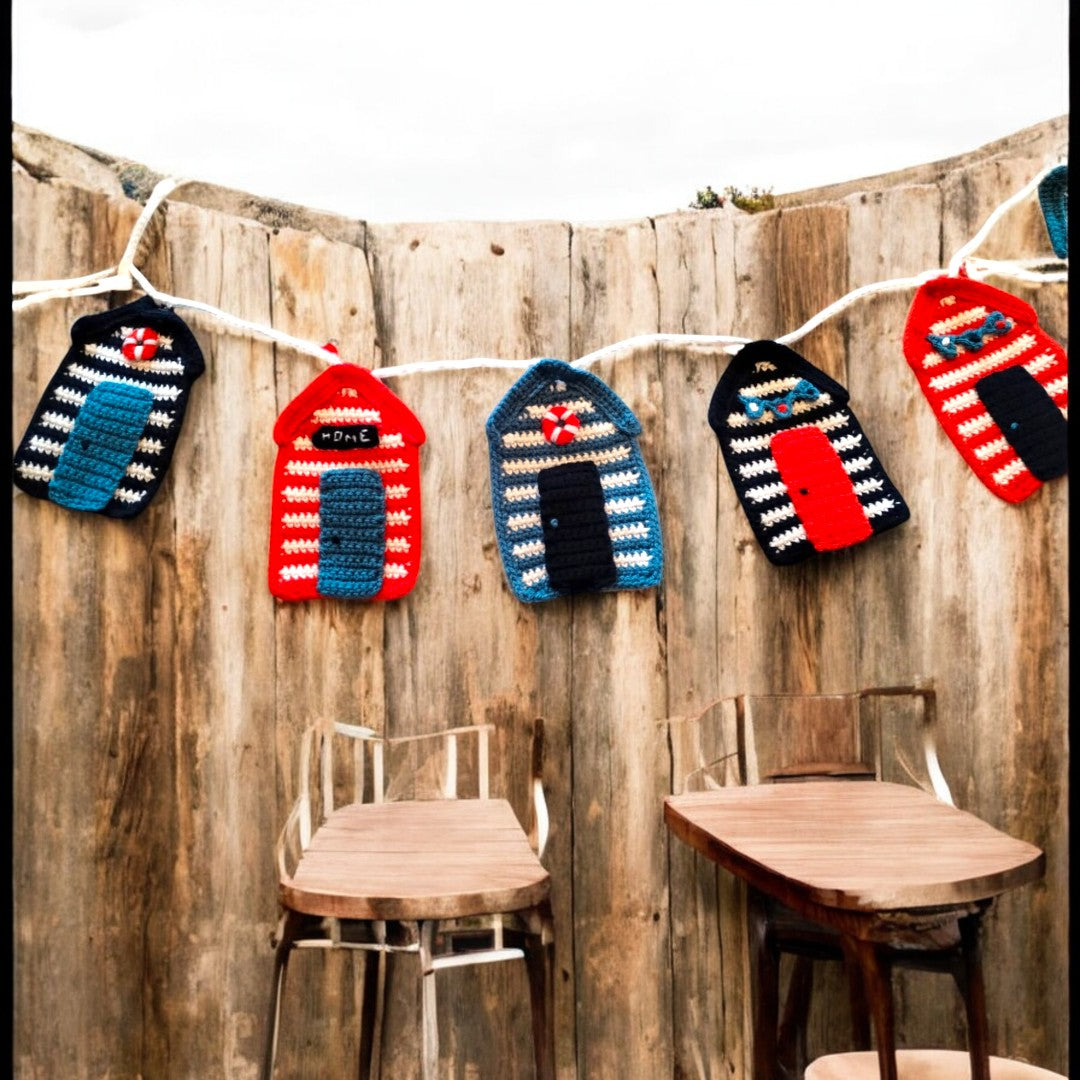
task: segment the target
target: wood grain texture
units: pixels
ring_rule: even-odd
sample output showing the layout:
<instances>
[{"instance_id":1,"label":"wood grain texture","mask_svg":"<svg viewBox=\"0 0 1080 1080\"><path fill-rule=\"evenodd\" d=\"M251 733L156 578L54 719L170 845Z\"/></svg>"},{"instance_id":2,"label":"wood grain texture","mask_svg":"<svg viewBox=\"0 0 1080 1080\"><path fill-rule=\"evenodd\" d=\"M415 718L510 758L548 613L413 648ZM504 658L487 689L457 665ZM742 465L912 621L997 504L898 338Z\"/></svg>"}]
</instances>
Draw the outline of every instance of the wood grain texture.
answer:
<instances>
[{"instance_id":1,"label":"wood grain texture","mask_svg":"<svg viewBox=\"0 0 1080 1080\"><path fill-rule=\"evenodd\" d=\"M714 701L733 693L836 691L929 678L939 690L939 753L959 807L1046 852L1045 877L998 900L984 930L992 1050L1068 1073L1068 825L1068 482L1055 480L1017 507L998 501L974 479L919 395L899 345L910 292L862 302L794 347L849 388L853 410L913 512L909 523L854 548L789 568L769 565L751 533L704 415L727 356L698 349L648 348L592 366L643 422L642 448L658 498L667 564L659 589L523 605L506 586L494 538L484 421L518 375L493 368L388 378L428 431L420 451L424 529L417 587L394 604L275 603L265 586L273 425L279 410L321 370L318 362L181 309L207 357L169 473L150 508L129 523L71 512L17 492L13 495L15 1072L20 1080L69 1076L241 1078L257 1076L277 910L272 844L296 793L296 740L309 719L352 719L394 736L486 719L495 724L493 791L527 824L533 721L545 718L544 777L552 822L546 854L556 926L556 1062L558 1078L751 1076L742 885L667 836L661 801L702 765L721 783L736 784L734 722ZM947 164L783 199L783 209L750 216L730 208L585 227L556 222L370 225L200 183L176 190L146 233L138 261L155 285L320 343L335 337L344 357L375 366L448 358L567 359L650 330L779 337L854 286L943 265L1000 201L1067 152L1065 125L1053 120ZM146 170L17 128L13 134L14 278L81 275L118 260L151 178ZM453 1080L532 1077L527 980L514 964L439 974L440 1071ZM355 1074L365 964L308 951L291 962L279 1076L325 1080ZM16 441L67 346L73 319L135 298L133 294L48 302L13 314L12 428ZM905 971L897 979L896 1030L923 1045L962 1048L963 1029L950 993ZM418 1076L420 999L411 971L390 981L384 1078ZM816 982L810 1055L846 1049L847 987L838 975ZM979 255L1051 258L1035 204L1010 212ZM1047 331L1067 346L1067 285L1026 286L994 281L1032 303Z\"/></svg>"}]
</instances>

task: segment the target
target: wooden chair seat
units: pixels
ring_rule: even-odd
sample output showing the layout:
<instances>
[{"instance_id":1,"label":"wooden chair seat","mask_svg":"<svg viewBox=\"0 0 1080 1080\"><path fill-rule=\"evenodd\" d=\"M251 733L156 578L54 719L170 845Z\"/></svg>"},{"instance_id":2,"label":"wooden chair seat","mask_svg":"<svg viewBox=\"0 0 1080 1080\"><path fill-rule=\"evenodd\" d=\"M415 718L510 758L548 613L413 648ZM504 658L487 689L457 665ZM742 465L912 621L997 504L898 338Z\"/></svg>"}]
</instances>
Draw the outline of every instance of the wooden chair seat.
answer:
<instances>
[{"instance_id":1,"label":"wooden chair seat","mask_svg":"<svg viewBox=\"0 0 1080 1080\"><path fill-rule=\"evenodd\" d=\"M900 1049L896 1053L899 1080L969 1080L971 1073L970 1057L966 1051L934 1049ZM877 1080L879 1073L877 1053L871 1050L827 1055L814 1060L806 1069L804 1075L805 1080ZM991 1080L1068 1080L1060 1074L1022 1062L990 1056Z\"/></svg>"},{"instance_id":2,"label":"wooden chair seat","mask_svg":"<svg viewBox=\"0 0 1080 1080\"><path fill-rule=\"evenodd\" d=\"M351 804L335 810L314 833L291 878L280 882L281 902L289 909L311 915L349 919L400 920L449 919L522 910L539 904L549 893L550 881L508 802L501 799L442 800Z\"/></svg>"}]
</instances>

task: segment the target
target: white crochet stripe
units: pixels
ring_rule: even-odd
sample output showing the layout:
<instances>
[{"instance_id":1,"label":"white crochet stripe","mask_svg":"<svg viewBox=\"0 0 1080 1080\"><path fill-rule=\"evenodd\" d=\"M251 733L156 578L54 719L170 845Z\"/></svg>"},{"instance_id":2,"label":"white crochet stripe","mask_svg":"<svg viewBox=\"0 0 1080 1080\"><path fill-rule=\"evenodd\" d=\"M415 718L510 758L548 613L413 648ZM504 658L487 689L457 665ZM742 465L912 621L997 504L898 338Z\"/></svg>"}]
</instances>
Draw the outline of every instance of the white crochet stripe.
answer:
<instances>
[{"instance_id":1,"label":"white crochet stripe","mask_svg":"<svg viewBox=\"0 0 1080 1080\"><path fill-rule=\"evenodd\" d=\"M320 502L320 493L318 487L305 487L287 486L282 489L282 497L289 502Z\"/></svg>"},{"instance_id":2,"label":"white crochet stripe","mask_svg":"<svg viewBox=\"0 0 1080 1080\"><path fill-rule=\"evenodd\" d=\"M309 436L300 436L293 440L292 444L293 450L304 451L313 451L315 447Z\"/></svg>"},{"instance_id":3,"label":"white crochet stripe","mask_svg":"<svg viewBox=\"0 0 1080 1080\"><path fill-rule=\"evenodd\" d=\"M74 426L74 419L58 413L48 412L44 412L40 419L40 425L56 430L70 433Z\"/></svg>"},{"instance_id":4,"label":"white crochet stripe","mask_svg":"<svg viewBox=\"0 0 1080 1080\"><path fill-rule=\"evenodd\" d=\"M404 484L389 484L384 486L385 499L401 499L407 497L411 490L409 486Z\"/></svg>"},{"instance_id":5,"label":"white crochet stripe","mask_svg":"<svg viewBox=\"0 0 1080 1080\"><path fill-rule=\"evenodd\" d=\"M860 457L842 463L845 470L849 475L860 472L873 466L873 459L870 457Z\"/></svg>"},{"instance_id":6,"label":"white crochet stripe","mask_svg":"<svg viewBox=\"0 0 1080 1080\"><path fill-rule=\"evenodd\" d=\"M962 311L931 324L929 328L930 332L936 335L943 335L965 326L981 324L989 313L987 308L980 306Z\"/></svg>"},{"instance_id":7,"label":"white crochet stripe","mask_svg":"<svg viewBox=\"0 0 1080 1080\"><path fill-rule=\"evenodd\" d=\"M113 494L113 499L130 504L134 504L143 500L148 492L144 491L134 491L124 488L118 488Z\"/></svg>"},{"instance_id":8,"label":"white crochet stripe","mask_svg":"<svg viewBox=\"0 0 1080 1080\"><path fill-rule=\"evenodd\" d=\"M740 393L757 397L770 397L788 392L797 385L802 376L792 376L780 377L760 383L749 385L743 388Z\"/></svg>"},{"instance_id":9,"label":"white crochet stripe","mask_svg":"<svg viewBox=\"0 0 1080 1080\"><path fill-rule=\"evenodd\" d=\"M789 529L769 541L769 546L780 551L793 544L808 539L803 525L799 524Z\"/></svg>"},{"instance_id":10,"label":"white crochet stripe","mask_svg":"<svg viewBox=\"0 0 1080 1080\"><path fill-rule=\"evenodd\" d=\"M778 472L778 467L774 458L763 458L739 466L738 471L745 479L751 479L759 476ZM862 436L858 434L852 434L836 440L830 444L839 452L850 450L862 443ZM870 462L868 458L860 458L848 463L844 463L845 467L849 472L861 470L865 465L859 464L855 470L848 467L856 462Z\"/></svg>"},{"instance_id":11,"label":"white crochet stripe","mask_svg":"<svg viewBox=\"0 0 1080 1080\"><path fill-rule=\"evenodd\" d=\"M385 545L386 551L401 554L408 553L411 549L411 543L409 539L405 537L390 537L386 539Z\"/></svg>"},{"instance_id":12,"label":"white crochet stripe","mask_svg":"<svg viewBox=\"0 0 1080 1080\"><path fill-rule=\"evenodd\" d=\"M1026 465L1018 458L1008 464L997 470L992 475L992 481L1000 486L1006 486L1019 476L1028 471Z\"/></svg>"},{"instance_id":13,"label":"white crochet stripe","mask_svg":"<svg viewBox=\"0 0 1080 1080\"><path fill-rule=\"evenodd\" d=\"M298 564L284 566L280 568L279 575L280 579L284 581L292 581L302 579L316 578L318 574L318 565L314 563Z\"/></svg>"},{"instance_id":14,"label":"white crochet stripe","mask_svg":"<svg viewBox=\"0 0 1080 1080\"><path fill-rule=\"evenodd\" d=\"M543 566L539 566L524 572L521 576L521 580L524 585L529 586L534 585L547 578L547 571Z\"/></svg>"},{"instance_id":15,"label":"white crochet stripe","mask_svg":"<svg viewBox=\"0 0 1080 1080\"><path fill-rule=\"evenodd\" d=\"M1006 452L1010 449L1010 445L1004 437L1000 437L979 445L973 449L973 455L981 461L985 461L999 454Z\"/></svg>"},{"instance_id":16,"label":"white crochet stripe","mask_svg":"<svg viewBox=\"0 0 1080 1080\"><path fill-rule=\"evenodd\" d=\"M319 551L319 539L296 539L282 541L281 548L282 552L289 555L301 554L305 553L314 554Z\"/></svg>"},{"instance_id":17,"label":"white crochet stripe","mask_svg":"<svg viewBox=\"0 0 1080 1080\"><path fill-rule=\"evenodd\" d=\"M282 525L287 528L301 528L306 529L319 527L320 521L320 517L318 513L295 513L293 514L283 514L281 521Z\"/></svg>"},{"instance_id":18,"label":"white crochet stripe","mask_svg":"<svg viewBox=\"0 0 1080 1080\"><path fill-rule=\"evenodd\" d=\"M115 382L146 390L152 393L155 399L161 399L175 401L181 395L181 388L176 386L161 386L148 384L135 379L108 375L98 372L72 361L66 369L69 375L79 381L97 385L104 381Z\"/></svg>"},{"instance_id":19,"label":"white crochet stripe","mask_svg":"<svg viewBox=\"0 0 1080 1080\"><path fill-rule=\"evenodd\" d=\"M87 344L83 348L83 353L88 357L122 365L129 370L148 371L156 374L171 375L183 375L186 366L182 361L173 359L155 358L148 361L129 361L120 350L101 345Z\"/></svg>"},{"instance_id":20,"label":"white crochet stripe","mask_svg":"<svg viewBox=\"0 0 1080 1080\"><path fill-rule=\"evenodd\" d=\"M1058 358L1051 352L1046 352L1039 354L1035 359L1025 363L1023 366L1029 373L1036 377L1041 373L1056 363Z\"/></svg>"},{"instance_id":21,"label":"white crochet stripe","mask_svg":"<svg viewBox=\"0 0 1080 1080\"><path fill-rule=\"evenodd\" d=\"M536 557L544 553L545 549L544 541L539 539L529 541L513 545L511 550L514 557L518 559L524 559Z\"/></svg>"},{"instance_id":22,"label":"white crochet stripe","mask_svg":"<svg viewBox=\"0 0 1080 1080\"><path fill-rule=\"evenodd\" d=\"M405 444L404 436L400 433L388 433L379 435L379 448L403 448Z\"/></svg>"},{"instance_id":23,"label":"white crochet stripe","mask_svg":"<svg viewBox=\"0 0 1080 1080\"><path fill-rule=\"evenodd\" d=\"M48 466L30 462L24 462L20 461L16 463L16 468L20 475L27 479L38 481L51 482L53 475L53 468Z\"/></svg>"},{"instance_id":24,"label":"white crochet stripe","mask_svg":"<svg viewBox=\"0 0 1080 1080\"><path fill-rule=\"evenodd\" d=\"M29 448L38 453L48 456L58 457L66 444L57 442L37 436L32 436L29 442Z\"/></svg>"},{"instance_id":25,"label":"white crochet stripe","mask_svg":"<svg viewBox=\"0 0 1080 1080\"><path fill-rule=\"evenodd\" d=\"M157 342L159 349L163 349L167 351L172 351L174 339L170 336L159 333ZM118 330L114 331L112 336L115 338L123 339L134 334L137 328L131 327L122 327Z\"/></svg>"},{"instance_id":26,"label":"white crochet stripe","mask_svg":"<svg viewBox=\"0 0 1080 1080\"><path fill-rule=\"evenodd\" d=\"M607 501L604 506L605 512L609 515L623 515L642 511L645 507L645 502L643 498L638 496L628 496Z\"/></svg>"},{"instance_id":27,"label":"white crochet stripe","mask_svg":"<svg viewBox=\"0 0 1080 1080\"><path fill-rule=\"evenodd\" d=\"M541 525L541 519L539 513L522 513L510 516L507 520L506 525L509 530L513 532Z\"/></svg>"},{"instance_id":28,"label":"white crochet stripe","mask_svg":"<svg viewBox=\"0 0 1080 1080\"><path fill-rule=\"evenodd\" d=\"M730 413L727 419L727 427L736 428L751 426L764 426L779 422L779 418L774 417L771 411L766 410L758 419L752 420L742 411ZM793 403L792 416L798 415L834 404L829 393L822 392L815 401L798 400Z\"/></svg>"},{"instance_id":29,"label":"white crochet stripe","mask_svg":"<svg viewBox=\"0 0 1080 1080\"><path fill-rule=\"evenodd\" d=\"M402 510L400 511L391 511L386 514L386 519L385 523L388 528L407 525L411 520L412 515L407 511Z\"/></svg>"},{"instance_id":30,"label":"white crochet stripe","mask_svg":"<svg viewBox=\"0 0 1080 1080\"><path fill-rule=\"evenodd\" d=\"M404 578L408 575L408 571L407 567L401 564L388 562L384 564L383 572L384 578L395 579L400 579Z\"/></svg>"},{"instance_id":31,"label":"white crochet stripe","mask_svg":"<svg viewBox=\"0 0 1080 1080\"><path fill-rule=\"evenodd\" d=\"M506 501L512 503L526 501L539 498L539 490L537 485L523 485L504 489L503 496Z\"/></svg>"},{"instance_id":32,"label":"white crochet stripe","mask_svg":"<svg viewBox=\"0 0 1080 1080\"><path fill-rule=\"evenodd\" d=\"M757 503L768 501L778 496L786 494L787 490L785 486L781 481L747 490L746 497Z\"/></svg>"},{"instance_id":33,"label":"white crochet stripe","mask_svg":"<svg viewBox=\"0 0 1080 1080\"><path fill-rule=\"evenodd\" d=\"M381 413L377 410L359 407L351 407L339 406L315 410L313 417L317 423L324 424L362 423L381 424Z\"/></svg>"},{"instance_id":34,"label":"white crochet stripe","mask_svg":"<svg viewBox=\"0 0 1080 1080\"><path fill-rule=\"evenodd\" d=\"M965 383L1000 366L1006 361L1019 355L1037 344L1035 336L1029 333L1024 333L1008 344L959 367L953 367L941 374L930 379L928 385L932 389L940 392Z\"/></svg>"},{"instance_id":35,"label":"white crochet stripe","mask_svg":"<svg viewBox=\"0 0 1080 1080\"><path fill-rule=\"evenodd\" d=\"M543 446L548 443L542 431L531 431L529 432L508 432L502 436L501 443L505 448L514 449ZM578 432L573 440L575 444L594 440L615 434L617 430L614 424L607 422L599 422L591 424L583 425Z\"/></svg>"},{"instance_id":36,"label":"white crochet stripe","mask_svg":"<svg viewBox=\"0 0 1080 1080\"><path fill-rule=\"evenodd\" d=\"M609 535L612 541L631 539L647 539L650 533L648 526L640 522L633 523L615 526L609 529Z\"/></svg>"},{"instance_id":37,"label":"white crochet stripe","mask_svg":"<svg viewBox=\"0 0 1080 1080\"><path fill-rule=\"evenodd\" d=\"M629 553L619 553L614 556L614 562L617 567L647 567L652 562L652 554L645 552L631 552ZM523 572L520 580L524 585L529 586L535 585L547 578L546 567L538 566Z\"/></svg>"},{"instance_id":38,"label":"white crochet stripe","mask_svg":"<svg viewBox=\"0 0 1080 1080\"><path fill-rule=\"evenodd\" d=\"M141 438L137 445L137 451L144 454L150 455L161 454L164 450L164 444L156 439Z\"/></svg>"},{"instance_id":39,"label":"white crochet stripe","mask_svg":"<svg viewBox=\"0 0 1080 1080\"><path fill-rule=\"evenodd\" d=\"M872 518L894 508L896 505L895 501L891 498L886 497L866 505L863 508L868 518Z\"/></svg>"},{"instance_id":40,"label":"white crochet stripe","mask_svg":"<svg viewBox=\"0 0 1080 1080\"><path fill-rule=\"evenodd\" d=\"M879 490L884 487L884 481L880 478L872 477L853 484L853 488L857 495L862 495Z\"/></svg>"},{"instance_id":41,"label":"white crochet stripe","mask_svg":"<svg viewBox=\"0 0 1080 1080\"><path fill-rule=\"evenodd\" d=\"M346 462L334 461L305 461L293 459L286 463L285 471L288 475L299 476L319 476L327 472L354 469L370 469L379 473L390 472L401 472L408 469L408 462L402 459L391 459L380 461Z\"/></svg>"},{"instance_id":42,"label":"white crochet stripe","mask_svg":"<svg viewBox=\"0 0 1080 1080\"><path fill-rule=\"evenodd\" d=\"M766 512L760 515L759 519L763 527L770 528L783 521L796 516L796 512L792 503L788 502Z\"/></svg>"},{"instance_id":43,"label":"white crochet stripe","mask_svg":"<svg viewBox=\"0 0 1080 1080\"><path fill-rule=\"evenodd\" d=\"M1044 385L1045 391L1052 397L1056 397L1066 392L1068 388L1068 375L1064 375Z\"/></svg>"},{"instance_id":44,"label":"white crochet stripe","mask_svg":"<svg viewBox=\"0 0 1080 1080\"><path fill-rule=\"evenodd\" d=\"M173 417L165 413L158 411L151 411L147 419L147 424L151 426L168 428L172 426L173 422Z\"/></svg>"},{"instance_id":45,"label":"white crochet stripe","mask_svg":"<svg viewBox=\"0 0 1080 1080\"><path fill-rule=\"evenodd\" d=\"M631 456L631 447L627 444L600 451L564 455L539 459L509 459L501 463L501 471L507 475L515 475L531 473L537 473L545 468L568 463L590 461L602 466L625 460Z\"/></svg>"},{"instance_id":46,"label":"white crochet stripe","mask_svg":"<svg viewBox=\"0 0 1080 1080\"><path fill-rule=\"evenodd\" d=\"M621 472L605 474L601 476L601 486L605 489L627 487L635 485L640 479L640 470L627 470Z\"/></svg>"},{"instance_id":47,"label":"white crochet stripe","mask_svg":"<svg viewBox=\"0 0 1080 1080\"><path fill-rule=\"evenodd\" d=\"M147 466L139 463L132 462L126 467L125 475L149 484L155 477L155 472Z\"/></svg>"},{"instance_id":48,"label":"white crochet stripe","mask_svg":"<svg viewBox=\"0 0 1080 1080\"><path fill-rule=\"evenodd\" d=\"M544 404L535 404L527 405L519 417L521 421L528 419L542 419L555 404L561 404L577 415L592 414L595 410L592 402L584 399L559 403L555 402Z\"/></svg>"},{"instance_id":49,"label":"white crochet stripe","mask_svg":"<svg viewBox=\"0 0 1080 1080\"><path fill-rule=\"evenodd\" d=\"M988 413L984 412L963 422L957 426L958 434L965 439L969 439L993 426L994 422Z\"/></svg>"},{"instance_id":50,"label":"white crochet stripe","mask_svg":"<svg viewBox=\"0 0 1080 1080\"><path fill-rule=\"evenodd\" d=\"M729 448L736 453L744 453L767 451L775 432L742 438L734 438L729 441ZM851 416L845 412L839 412L828 416L811 420L806 426L814 426L827 433L848 424Z\"/></svg>"},{"instance_id":51,"label":"white crochet stripe","mask_svg":"<svg viewBox=\"0 0 1080 1080\"><path fill-rule=\"evenodd\" d=\"M974 389L970 389L959 394L951 398L944 399L940 404L942 411L948 413L954 413L970 407L979 404L980 400L977 393Z\"/></svg>"}]
</instances>

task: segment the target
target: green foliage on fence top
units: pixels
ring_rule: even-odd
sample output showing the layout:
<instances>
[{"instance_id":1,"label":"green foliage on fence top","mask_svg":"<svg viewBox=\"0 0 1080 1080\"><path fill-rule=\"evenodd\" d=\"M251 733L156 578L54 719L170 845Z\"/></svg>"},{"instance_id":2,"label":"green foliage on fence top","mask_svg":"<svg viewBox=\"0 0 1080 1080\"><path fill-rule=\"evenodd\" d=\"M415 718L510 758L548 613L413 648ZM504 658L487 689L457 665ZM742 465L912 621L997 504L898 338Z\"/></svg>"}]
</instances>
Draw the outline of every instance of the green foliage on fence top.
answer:
<instances>
[{"instance_id":1,"label":"green foliage on fence top","mask_svg":"<svg viewBox=\"0 0 1080 1080\"><path fill-rule=\"evenodd\" d=\"M746 194L734 186L728 186L725 190L725 194L730 198L733 204L740 209L752 213L775 208L775 199L772 193L772 189L760 189L756 186L752 186Z\"/></svg>"},{"instance_id":2,"label":"green foliage on fence top","mask_svg":"<svg viewBox=\"0 0 1080 1080\"><path fill-rule=\"evenodd\" d=\"M771 188L763 190L753 185L747 193L736 187L728 185L724 190L724 195L717 194L709 185L698 191L694 201L689 204L692 209L714 209L723 207L728 198L736 208L751 213L773 209L776 203Z\"/></svg>"}]
</instances>

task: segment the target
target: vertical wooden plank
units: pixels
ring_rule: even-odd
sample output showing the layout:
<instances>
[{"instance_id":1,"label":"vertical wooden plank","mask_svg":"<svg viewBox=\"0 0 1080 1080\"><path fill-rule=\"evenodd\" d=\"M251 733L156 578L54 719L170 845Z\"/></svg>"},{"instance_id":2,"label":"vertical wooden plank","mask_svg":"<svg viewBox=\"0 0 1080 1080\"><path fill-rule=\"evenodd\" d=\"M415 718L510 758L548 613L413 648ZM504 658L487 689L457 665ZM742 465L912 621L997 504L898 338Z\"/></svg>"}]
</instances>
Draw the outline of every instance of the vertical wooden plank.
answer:
<instances>
[{"instance_id":1,"label":"vertical wooden plank","mask_svg":"<svg viewBox=\"0 0 1080 1080\"><path fill-rule=\"evenodd\" d=\"M718 484L726 479L717 442L707 420L709 401L728 359L726 352L667 348L660 349L664 407L658 417L664 431L665 608L668 716L672 763L669 791L681 790L689 763L677 747L689 727L700 739L702 725L679 720L683 713L697 714L728 687L733 671L724 671L724 657L734 652L734 591L723 586L730 576L736 548L718 510ZM727 1009L728 993L742 966L722 948L717 917L729 898L718 895L716 868L669 836L673 1051L675 1076L728 1076L729 1062L738 1059L742 1036L741 1010ZM731 334L735 303L733 224L730 212L666 215L656 220L660 327L666 333Z\"/></svg>"},{"instance_id":2,"label":"vertical wooden plank","mask_svg":"<svg viewBox=\"0 0 1080 1080\"><path fill-rule=\"evenodd\" d=\"M276 747L278 764L278 821L282 823L297 793L297 752L300 734L308 723L324 719L361 723L380 731L385 730L384 651L384 604L317 600L301 603L274 602L275 629ZM364 248L288 227L271 228L268 239L271 288L271 322L276 329L316 344L334 340L343 361L373 367L380 356L376 341L373 287ZM321 1069L350 1073L358 1056L364 956L314 950L294 953L283 999L283 1023L277 1059L283 1075L319 1075ZM283 346L275 348L276 415L326 368L319 360ZM261 452L274 460L277 450L270 427L263 433ZM263 534L269 529L269 498L265 497ZM262 550L267 557L267 537L260 535ZM266 591L265 577L255 586Z\"/></svg>"},{"instance_id":3,"label":"vertical wooden plank","mask_svg":"<svg viewBox=\"0 0 1080 1080\"><path fill-rule=\"evenodd\" d=\"M149 913L165 900L160 888L161 850L145 843L145 834L164 831L170 810L156 799L156 785L170 773L167 733L156 720L152 673L140 659L151 651L152 578L147 569L161 504L131 521L110 520L96 514L71 511L16 491L13 501L13 556L12 663L17 676L13 690L13 894L17 963L15 967L15 1069L30 1075L93 1075L107 1072L111 1062L142 1060L141 1033L128 1020L140 1014L146 987L143 973L155 950L143 937ZM126 199L95 196L62 182L40 183L17 171L13 177L14 208L13 276L17 279L54 278L103 268L119 254L141 207ZM70 344L70 327L76 318L131 299L117 294L47 302L13 314L12 435L18 440ZM72 987L107 987L107 991L72 995Z\"/></svg>"},{"instance_id":4,"label":"vertical wooden plank","mask_svg":"<svg viewBox=\"0 0 1080 1080\"><path fill-rule=\"evenodd\" d=\"M1067 1030L1062 994L1040 1003L1031 989L1033 970L1053 971L1061 962L1067 939L1066 923L1048 896L1062 894L1069 855L1048 822L1063 820L1061 793L1067 790L1063 721L1067 700L1067 482L1050 481L1021 504L1007 504L985 489L941 432L939 484L949 484L936 498L934 584L940 613L932 638L941 671L942 758L948 775L958 775L954 793L959 804L1013 834L1042 845L1047 854L1047 878L1040 884L1001 899L988 923L984 946L987 969L1004 973L987 986L991 1042L1006 1052L1061 1069L1066 1065L1059 1033ZM943 201L950 211L941 228L946 257L976 233L995 206L1055 159L1045 149L967 168L942 182ZM1046 242L1032 224L1033 205L1019 204L999 223L976 254L1000 258L1045 255ZM1024 297L1063 331L1064 287L1052 285L1026 292L1011 281L993 279L991 283Z\"/></svg>"},{"instance_id":5,"label":"vertical wooden plank","mask_svg":"<svg viewBox=\"0 0 1080 1080\"><path fill-rule=\"evenodd\" d=\"M194 387L186 427L172 464L176 596L169 623L156 626L157 664L170 669L174 692L162 720L173 735L175 756L173 858L170 868L171 918L163 928L170 960L162 977L170 1020L159 1047L162 1062L169 1060L169 1044L182 1046L188 1072L201 1075L253 1075L262 1050L263 1016L270 972L267 943L276 920L272 840L279 825L275 799L268 797L274 772L275 658L273 604L265 585L264 525L273 461L265 440L275 415L273 350L268 344L197 316L187 316L203 345L207 371ZM240 317L265 324L270 320L268 237L266 229L180 203L169 208L166 235L171 256L171 287L178 295L203 300Z\"/></svg>"},{"instance_id":6,"label":"vertical wooden plank","mask_svg":"<svg viewBox=\"0 0 1080 1080\"><path fill-rule=\"evenodd\" d=\"M573 689L574 932L579 1076L666 1075L671 1072L670 987L666 869L661 805L667 784L662 586L658 589L573 597L573 658L569 676ZM656 327L656 239L650 222L638 222L615 229L575 227L572 242L572 348L576 355ZM639 442L663 518L661 386L655 350L650 349L594 364L590 370L612 388L635 414L643 427Z\"/></svg>"},{"instance_id":7,"label":"vertical wooden plank","mask_svg":"<svg viewBox=\"0 0 1080 1080\"><path fill-rule=\"evenodd\" d=\"M421 455L424 542L420 574L414 591L385 613L387 729L396 734L433 730L454 723L492 720L497 726L493 790L509 798L523 824L530 813L528 776L532 719L542 714L551 762L565 762L570 717L569 618L566 604L524 605L515 599L506 584L494 535L485 421L521 371L482 368L394 378L387 383L417 414L429 435ZM386 364L485 357L520 361L568 354L568 228L561 224L477 224L371 226L369 237L379 339ZM532 1058L527 983L519 964L445 971L439 975L440 1067L454 1076L529 1075ZM552 825L546 862L552 869L559 968L566 971L571 930L566 921L568 876L568 842L569 769L564 763L545 770ZM386 1077L413 1076L419 1052L415 1039L416 980L404 962L395 972L387 1023L396 1034L382 1071ZM573 1053L573 1031L560 1029L555 1053L562 1072ZM557 980L556 1014L566 1017L565 980Z\"/></svg>"}]
</instances>

